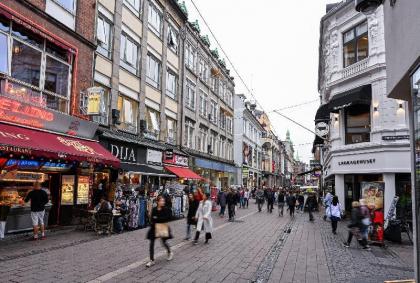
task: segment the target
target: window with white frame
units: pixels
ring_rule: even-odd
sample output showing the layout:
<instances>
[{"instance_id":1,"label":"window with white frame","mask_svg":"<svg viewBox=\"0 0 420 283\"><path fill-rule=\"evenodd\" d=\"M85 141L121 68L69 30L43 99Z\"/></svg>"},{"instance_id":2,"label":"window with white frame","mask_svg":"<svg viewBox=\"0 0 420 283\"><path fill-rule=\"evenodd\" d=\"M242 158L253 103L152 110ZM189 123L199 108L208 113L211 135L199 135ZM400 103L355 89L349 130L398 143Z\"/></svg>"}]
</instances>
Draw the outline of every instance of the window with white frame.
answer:
<instances>
[{"instance_id":1,"label":"window with white frame","mask_svg":"<svg viewBox=\"0 0 420 283\"><path fill-rule=\"evenodd\" d=\"M210 87L212 91L216 93L217 87L218 81L217 83L217 78L215 76L211 75L210 80L211 80L210 83Z\"/></svg>"},{"instance_id":2,"label":"window with white frame","mask_svg":"<svg viewBox=\"0 0 420 283\"><path fill-rule=\"evenodd\" d=\"M195 84L191 81L187 79L186 88L187 91L186 92L185 102L187 107L193 110L195 110L195 94L196 96L195 89Z\"/></svg>"},{"instance_id":3,"label":"window with white frame","mask_svg":"<svg viewBox=\"0 0 420 283\"><path fill-rule=\"evenodd\" d=\"M172 99L176 99L177 95L178 83L178 78L176 74L172 71L169 68L167 71L166 91L166 95L172 98Z\"/></svg>"},{"instance_id":4,"label":"window with white frame","mask_svg":"<svg viewBox=\"0 0 420 283\"><path fill-rule=\"evenodd\" d=\"M146 124L148 133L152 135L157 139L159 139L160 127L160 113L157 111L153 109L146 107Z\"/></svg>"},{"instance_id":5,"label":"window with white frame","mask_svg":"<svg viewBox=\"0 0 420 283\"><path fill-rule=\"evenodd\" d=\"M177 131L176 120L175 120L171 118L167 117L167 141L169 144L176 145L176 133Z\"/></svg>"},{"instance_id":6,"label":"window with white frame","mask_svg":"<svg viewBox=\"0 0 420 283\"><path fill-rule=\"evenodd\" d=\"M348 31L343 34L343 66L346 67L362 60L368 57L369 53L368 25L367 21L366 21L354 27Z\"/></svg>"},{"instance_id":7,"label":"window with white frame","mask_svg":"<svg viewBox=\"0 0 420 283\"><path fill-rule=\"evenodd\" d=\"M137 124L139 104L138 102L121 94L120 93L118 97L117 108L120 112L120 120L121 124L118 127L122 130L134 133L137 133Z\"/></svg>"},{"instance_id":8,"label":"window with white frame","mask_svg":"<svg viewBox=\"0 0 420 283\"><path fill-rule=\"evenodd\" d=\"M220 119L220 128L222 129L226 129L226 116L223 110L222 111L221 109L220 113L219 117L220 115L219 121Z\"/></svg>"},{"instance_id":9,"label":"window with white frame","mask_svg":"<svg viewBox=\"0 0 420 283\"><path fill-rule=\"evenodd\" d=\"M226 102L228 105L229 106L233 108L233 98L232 91L229 89L227 89L226 92Z\"/></svg>"},{"instance_id":10,"label":"window with white frame","mask_svg":"<svg viewBox=\"0 0 420 283\"><path fill-rule=\"evenodd\" d=\"M147 56L146 80L147 83L156 88L160 88L161 78L160 79L161 68L161 64L159 60L151 54L149 53Z\"/></svg>"},{"instance_id":11,"label":"window with white frame","mask_svg":"<svg viewBox=\"0 0 420 283\"><path fill-rule=\"evenodd\" d=\"M225 101L225 84L221 81L219 81L219 87L218 92L219 96L222 101Z\"/></svg>"},{"instance_id":12,"label":"window with white frame","mask_svg":"<svg viewBox=\"0 0 420 283\"><path fill-rule=\"evenodd\" d=\"M228 132L229 133L233 133L233 128L232 123L233 125L232 121L233 121L232 117L228 116L226 118L226 128Z\"/></svg>"},{"instance_id":13,"label":"window with white frame","mask_svg":"<svg viewBox=\"0 0 420 283\"><path fill-rule=\"evenodd\" d=\"M184 145L189 148L192 149L194 149L194 127L195 127L194 123L190 120L186 120L185 124L184 125Z\"/></svg>"},{"instance_id":14,"label":"window with white frame","mask_svg":"<svg viewBox=\"0 0 420 283\"><path fill-rule=\"evenodd\" d=\"M135 15L139 17L141 9L141 0L124 0L124 2L123 2Z\"/></svg>"},{"instance_id":15,"label":"window with white frame","mask_svg":"<svg viewBox=\"0 0 420 283\"><path fill-rule=\"evenodd\" d=\"M213 155L216 156L220 156L220 137L218 136L216 136L214 151Z\"/></svg>"},{"instance_id":16,"label":"window with white frame","mask_svg":"<svg viewBox=\"0 0 420 283\"><path fill-rule=\"evenodd\" d=\"M245 118L243 121L243 134L246 135L247 124L247 120Z\"/></svg>"},{"instance_id":17,"label":"window with white frame","mask_svg":"<svg viewBox=\"0 0 420 283\"><path fill-rule=\"evenodd\" d=\"M187 68L188 68L192 71L195 72L195 57L196 55L193 47L188 41L186 45L185 56L185 61Z\"/></svg>"},{"instance_id":18,"label":"window with white frame","mask_svg":"<svg viewBox=\"0 0 420 283\"><path fill-rule=\"evenodd\" d=\"M216 137L217 135L216 133L212 132L209 137L209 139L210 151L207 153L211 154L215 154Z\"/></svg>"},{"instance_id":19,"label":"window with white frame","mask_svg":"<svg viewBox=\"0 0 420 283\"><path fill-rule=\"evenodd\" d=\"M210 102L210 113L211 117L210 121L214 124L217 124L217 110L218 106L216 102L212 99Z\"/></svg>"},{"instance_id":20,"label":"window with white frame","mask_svg":"<svg viewBox=\"0 0 420 283\"><path fill-rule=\"evenodd\" d=\"M224 158L225 160L226 156L226 140L223 138L221 138L220 145L220 150L219 154L220 153L219 157Z\"/></svg>"},{"instance_id":21,"label":"window with white frame","mask_svg":"<svg viewBox=\"0 0 420 283\"><path fill-rule=\"evenodd\" d=\"M92 119L95 122L104 125L108 125L108 121L109 109L108 104L109 106L109 101L110 97L111 89L100 84L96 83L95 84L96 87L101 87L103 90L103 98L100 103L100 115L93 116Z\"/></svg>"},{"instance_id":22,"label":"window with white frame","mask_svg":"<svg viewBox=\"0 0 420 283\"><path fill-rule=\"evenodd\" d=\"M200 88L200 92L199 109L199 114L202 116L207 118L207 106L208 102L207 100L207 96Z\"/></svg>"},{"instance_id":23,"label":"window with white frame","mask_svg":"<svg viewBox=\"0 0 420 283\"><path fill-rule=\"evenodd\" d=\"M8 86L4 91L10 95L16 96L16 98L37 106L48 108L67 113L69 108L69 103L71 84L73 55L67 50L43 38L14 22L12 24L9 20L3 19L0 23L0 72L5 74L9 77Z\"/></svg>"},{"instance_id":24,"label":"window with white frame","mask_svg":"<svg viewBox=\"0 0 420 283\"><path fill-rule=\"evenodd\" d=\"M202 81L205 81L205 64L206 66L205 60L201 57L199 57L199 76Z\"/></svg>"},{"instance_id":25,"label":"window with white frame","mask_svg":"<svg viewBox=\"0 0 420 283\"><path fill-rule=\"evenodd\" d=\"M65 9L73 14L75 14L76 10L76 0L52 0L55 2Z\"/></svg>"},{"instance_id":26,"label":"window with white frame","mask_svg":"<svg viewBox=\"0 0 420 283\"><path fill-rule=\"evenodd\" d=\"M97 25L97 39L98 41L97 52L104 56L108 58L111 58L112 52L112 22L108 20L105 16L100 13L98 14Z\"/></svg>"},{"instance_id":27,"label":"window with white frame","mask_svg":"<svg viewBox=\"0 0 420 283\"><path fill-rule=\"evenodd\" d=\"M162 14L158 8L153 4L150 3L149 5L148 16L148 24L150 29L159 37L161 37L162 29Z\"/></svg>"},{"instance_id":28,"label":"window with white frame","mask_svg":"<svg viewBox=\"0 0 420 283\"><path fill-rule=\"evenodd\" d=\"M167 39L168 43L167 43L169 48L176 54L178 54L178 45L179 47L178 38L179 36L177 30L171 25L169 25L168 30L168 37Z\"/></svg>"},{"instance_id":29,"label":"window with white frame","mask_svg":"<svg viewBox=\"0 0 420 283\"><path fill-rule=\"evenodd\" d=\"M201 151L202 152L207 152L208 136L208 130L200 126L199 133L197 136L197 150Z\"/></svg>"},{"instance_id":30,"label":"window with white frame","mask_svg":"<svg viewBox=\"0 0 420 283\"><path fill-rule=\"evenodd\" d=\"M123 32L121 33L120 52L120 62L121 66L122 66L129 71L134 74L137 75L138 71L138 57L139 47L137 43L131 38L126 34Z\"/></svg>"}]
</instances>

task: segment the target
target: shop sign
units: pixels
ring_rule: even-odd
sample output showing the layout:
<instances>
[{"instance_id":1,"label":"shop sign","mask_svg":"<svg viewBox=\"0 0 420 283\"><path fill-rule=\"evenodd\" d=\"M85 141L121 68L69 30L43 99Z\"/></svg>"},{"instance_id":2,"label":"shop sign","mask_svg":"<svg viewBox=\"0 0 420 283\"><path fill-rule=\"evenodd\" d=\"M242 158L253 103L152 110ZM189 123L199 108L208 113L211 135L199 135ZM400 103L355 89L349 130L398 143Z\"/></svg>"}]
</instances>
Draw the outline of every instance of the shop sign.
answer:
<instances>
[{"instance_id":1,"label":"shop sign","mask_svg":"<svg viewBox=\"0 0 420 283\"><path fill-rule=\"evenodd\" d=\"M165 152L165 160L172 160L174 155L173 150L174 149L167 149Z\"/></svg>"},{"instance_id":2,"label":"shop sign","mask_svg":"<svg viewBox=\"0 0 420 283\"><path fill-rule=\"evenodd\" d=\"M73 175L63 175L62 177L61 196L61 205L73 205L74 201L74 188L75 176Z\"/></svg>"},{"instance_id":3,"label":"shop sign","mask_svg":"<svg viewBox=\"0 0 420 283\"><path fill-rule=\"evenodd\" d=\"M316 134L321 137L325 137L329 132L329 125L325 122L320 122L316 124L315 129Z\"/></svg>"},{"instance_id":4,"label":"shop sign","mask_svg":"<svg viewBox=\"0 0 420 283\"><path fill-rule=\"evenodd\" d=\"M317 167L321 167L320 161L318 160L310 160L310 167L313 168Z\"/></svg>"},{"instance_id":5,"label":"shop sign","mask_svg":"<svg viewBox=\"0 0 420 283\"><path fill-rule=\"evenodd\" d=\"M29 172L18 171L14 170L16 171L9 171L5 173L0 175L0 180L3 181L8 181L23 182L21 181L28 182L34 182L38 181L39 182L43 182L44 180L44 175L43 173Z\"/></svg>"},{"instance_id":6,"label":"shop sign","mask_svg":"<svg viewBox=\"0 0 420 283\"><path fill-rule=\"evenodd\" d=\"M160 165L162 164L162 159L163 155L161 151L154 150L148 149L147 150L147 155L146 160L147 164Z\"/></svg>"},{"instance_id":7,"label":"shop sign","mask_svg":"<svg viewBox=\"0 0 420 283\"><path fill-rule=\"evenodd\" d=\"M188 157L175 154L172 155L172 158L169 159L165 151L165 158L164 162L168 164L173 164L185 167L188 167Z\"/></svg>"},{"instance_id":8,"label":"shop sign","mask_svg":"<svg viewBox=\"0 0 420 283\"><path fill-rule=\"evenodd\" d=\"M89 188L90 180L89 176L78 176L77 195L77 204L88 204L89 200Z\"/></svg>"},{"instance_id":9,"label":"shop sign","mask_svg":"<svg viewBox=\"0 0 420 283\"><path fill-rule=\"evenodd\" d=\"M135 163L136 161L136 152L134 148L134 147L127 146L123 145L116 145L111 143L110 146L111 154L118 158L122 161L131 162Z\"/></svg>"},{"instance_id":10,"label":"shop sign","mask_svg":"<svg viewBox=\"0 0 420 283\"><path fill-rule=\"evenodd\" d=\"M339 161L338 164L339 166L346 165L359 165L374 164L376 160L373 158L371 159L367 159L355 160Z\"/></svg>"},{"instance_id":11,"label":"shop sign","mask_svg":"<svg viewBox=\"0 0 420 283\"><path fill-rule=\"evenodd\" d=\"M9 170L12 168L17 168L25 170L33 169L38 170L41 165L41 163L39 161L35 160L29 160L23 159L19 160L15 159L10 159L6 162L5 167L6 168L4 169Z\"/></svg>"},{"instance_id":12,"label":"shop sign","mask_svg":"<svg viewBox=\"0 0 420 283\"><path fill-rule=\"evenodd\" d=\"M13 99L3 95L0 98L0 120L10 123L48 130L73 136L77 136L91 139L97 130L98 125L94 123L84 120L52 110L40 107Z\"/></svg>"},{"instance_id":13,"label":"shop sign","mask_svg":"<svg viewBox=\"0 0 420 283\"><path fill-rule=\"evenodd\" d=\"M73 166L70 164L54 162L48 162L50 161L46 162L45 162L42 167L42 170L51 171L64 171L68 170Z\"/></svg>"},{"instance_id":14,"label":"shop sign","mask_svg":"<svg viewBox=\"0 0 420 283\"><path fill-rule=\"evenodd\" d=\"M408 135L399 135L395 136L382 136L382 140L385 141L390 141L405 140L409 140L410 138L410 136Z\"/></svg>"},{"instance_id":15,"label":"shop sign","mask_svg":"<svg viewBox=\"0 0 420 283\"><path fill-rule=\"evenodd\" d=\"M102 110L103 110L101 106L104 105L103 101L103 97L104 89L101 87L92 87L87 89L88 94L87 99L87 115L100 115Z\"/></svg>"},{"instance_id":16,"label":"shop sign","mask_svg":"<svg viewBox=\"0 0 420 283\"><path fill-rule=\"evenodd\" d=\"M247 178L245 177L249 176L249 168L245 167L242 167L242 174L243 178Z\"/></svg>"}]
</instances>

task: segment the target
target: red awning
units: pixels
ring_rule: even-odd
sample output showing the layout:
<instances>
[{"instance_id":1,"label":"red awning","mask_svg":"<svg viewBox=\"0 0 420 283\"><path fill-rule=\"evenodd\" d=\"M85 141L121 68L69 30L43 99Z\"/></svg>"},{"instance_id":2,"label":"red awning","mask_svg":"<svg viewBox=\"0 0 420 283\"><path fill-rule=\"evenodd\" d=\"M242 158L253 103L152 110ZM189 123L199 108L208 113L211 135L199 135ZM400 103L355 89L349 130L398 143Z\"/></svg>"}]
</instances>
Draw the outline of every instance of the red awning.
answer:
<instances>
[{"instance_id":1,"label":"red awning","mask_svg":"<svg viewBox=\"0 0 420 283\"><path fill-rule=\"evenodd\" d=\"M171 172L181 178L190 179L201 179L203 178L188 168L182 167L169 166L165 166L165 169Z\"/></svg>"},{"instance_id":2,"label":"red awning","mask_svg":"<svg viewBox=\"0 0 420 283\"><path fill-rule=\"evenodd\" d=\"M0 151L19 155L32 156L41 156L46 158L66 160L77 161L85 161L95 163L101 163L112 166L119 167L120 161L96 141L91 141L45 132L14 126L4 124L0 124Z\"/></svg>"}]
</instances>

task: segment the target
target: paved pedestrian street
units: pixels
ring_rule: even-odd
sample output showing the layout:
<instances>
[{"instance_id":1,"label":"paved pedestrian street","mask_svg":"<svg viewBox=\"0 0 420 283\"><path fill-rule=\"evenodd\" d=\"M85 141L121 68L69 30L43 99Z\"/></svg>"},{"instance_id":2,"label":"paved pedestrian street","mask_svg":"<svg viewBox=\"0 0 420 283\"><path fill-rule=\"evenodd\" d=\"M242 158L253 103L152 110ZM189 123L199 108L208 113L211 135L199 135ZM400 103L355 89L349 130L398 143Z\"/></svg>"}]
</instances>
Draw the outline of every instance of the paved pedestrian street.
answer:
<instances>
[{"instance_id":1,"label":"paved pedestrian street","mask_svg":"<svg viewBox=\"0 0 420 283\"><path fill-rule=\"evenodd\" d=\"M181 220L170 223L175 237L170 243L174 252L174 259L168 262L160 243L156 243L157 251L156 265L148 269L144 266L148 259L148 242L145 238L146 229L105 237L94 236L92 232L68 231L50 233L45 241L29 242L19 237L0 242L0 270L2 270L1 282L309 282L382 282L386 279L406 279L413 278L412 257L412 246L382 248L373 246L371 251L362 251L354 244L349 250L342 246L346 230L341 222L339 235L333 235L330 230L329 222L324 222L318 214L314 223L308 222L308 214L297 214L293 220L287 215L279 217L276 210L271 215L265 211L258 213L255 205L251 204L249 209L239 209L234 224L214 215L215 229L211 243L205 246L203 238L197 246L183 240L185 233L185 221Z\"/></svg>"}]
</instances>

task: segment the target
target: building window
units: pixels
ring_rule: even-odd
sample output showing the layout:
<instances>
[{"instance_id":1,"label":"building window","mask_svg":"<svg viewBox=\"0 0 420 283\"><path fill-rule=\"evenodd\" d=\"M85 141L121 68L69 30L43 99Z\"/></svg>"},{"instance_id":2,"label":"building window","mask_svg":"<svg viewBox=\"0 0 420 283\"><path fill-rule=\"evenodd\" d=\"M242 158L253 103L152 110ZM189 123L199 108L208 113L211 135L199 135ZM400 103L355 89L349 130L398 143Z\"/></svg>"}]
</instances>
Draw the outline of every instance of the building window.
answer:
<instances>
[{"instance_id":1,"label":"building window","mask_svg":"<svg viewBox=\"0 0 420 283\"><path fill-rule=\"evenodd\" d=\"M226 142L224 138L221 138L220 145L219 157L224 158L225 160L226 156Z\"/></svg>"},{"instance_id":2,"label":"building window","mask_svg":"<svg viewBox=\"0 0 420 283\"><path fill-rule=\"evenodd\" d=\"M226 100L227 100L226 102L228 105L229 106L232 108L233 108L233 98L232 91L228 89L226 92Z\"/></svg>"},{"instance_id":3,"label":"building window","mask_svg":"<svg viewBox=\"0 0 420 283\"><path fill-rule=\"evenodd\" d=\"M96 84L95 82L95 86L100 87L104 90L103 93L103 98L101 102L100 109L100 115L93 116L92 120L97 123L104 125L108 125L108 121L109 109L108 104L109 106L109 100L111 91L112 90L108 88L103 86L104 85Z\"/></svg>"},{"instance_id":4,"label":"building window","mask_svg":"<svg viewBox=\"0 0 420 283\"><path fill-rule=\"evenodd\" d=\"M208 79L209 68L207 64L203 58L200 58L199 67L199 76L202 81L206 83L207 83Z\"/></svg>"},{"instance_id":5,"label":"building window","mask_svg":"<svg viewBox=\"0 0 420 283\"><path fill-rule=\"evenodd\" d=\"M147 61L146 78L146 82L156 88L160 88L160 76L161 64L158 60L157 58L150 54L148 54Z\"/></svg>"},{"instance_id":6,"label":"building window","mask_svg":"<svg viewBox=\"0 0 420 283\"><path fill-rule=\"evenodd\" d=\"M367 22L363 22L355 27L348 31L343 34L343 53L344 67L346 67L364 59L368 57L369 53L368 26Z\"/></svg>"},{"instance_id":7,"label":"building window","mask_svg":"<svg viewBox=\"0 0 420 283\"><path fill-rule=\"evenodd\" d=\"M167 39L168 43L168 47L176 54L178 54L178 45L179 47L178 38L178 33L175 28L171 25L169 25L168 30L168 37Z\"/></svg>"},{"instance_id":8,"label":"building window","mask_svg":"<svg viewBox=\"0 0 420 283\"><path fill-rule=\"evenodd\" d=\"M186 88L187 88L185 100L186 106L193 110L195 110L195 87L194 83L187 79Z\"/></svg>"},{"instance_id":9,"label":"building window","mask_svg":"<svg viewBox=\"0 0 420 283\"><path fill-rule=\"evenodd\" d=\"M68 113L71 84L72 70L71 66L73 57L68 51L40 37L14 22L10 31L11 23L5 20L0 23L0 31L7 32L7 34L0 32L0 73L5 73L8 77L8 81L7 88L4 89L5 93L31 104L56 110L62 112Z\"/></svg>"},{"instance_id":10,"label":"building window","mask_svg":"<svg viewBox=\"0 0 420 283\"><path fill-rule=\"evenodd\" d=\"M176 75L171 71L168 69L167 73L166 90L166 95L172 98L172 99L176 99L177 93L178 83L178 79Z\"/></svg>"},{"instance_id":11,"label":"building window","mask_svg":"<svg viewBox=\"0 0 420 283\"><path fill-rule=\"evenodd\" d=\"M221 129L225 129L226 127L226 116L224 112L225 111L220 111L220 127Z\"/></svg>"},{"instance_id":12,"label":"building window","mask_svg":"<svg viewBox=\"0 0 420 283\"><path fill-rule=\"evenodd\" d=\"M218 107L216 102L213 100L211 100L210 105L210 120L213 124L217 124L217 107Z\"/></svg>"},{"instance_id":13,"label":"building window","mask_svg":"<svg viewBox=\"0 0 420 283\"><path fill-rule=\"evenodd\" d=\"M154 138L159 139L160 127L160 116L159 112L150 108L146 108L146 118L147 130L148 134L151 134Z\"/></svg>"},{"instance_id":14,"label":"building window","mask_svg":"<svg viewBox=\"0 0 420 283\"><path fill-rule=\"evenodd\" d=\"M121 124L119 126L120 129L126 131L133 133L137 133L137 127L138 111L139 103L136 101L120 94L119 93L118 99L117 108L120 112L120 120Z\"/></svg>"},{"instance_id":15,"label":"building window","mask_svg":"<svg viewBox=\"0 0 420 283\"><path fill-rule=\"evenodd\" d=\"M345 144L351 144L365 142L370 142L370 130L371 132L370 123L370 106L365 106L360 105L356 106L345 108Z\"/></svg>"},{"instance_id":16,"label":"building window","mask_svg":"<svg viewBox=\"0 0 420 283\"><path fill-rule=\"evenodd\" d=\"M230 132L232 135L233 131L233 125L232 121L233 121L232 117L228 117L230 116L226 117L226 128L229 134Z\"/></svg>"},{"instance_id":17,"label":"building window","mask_svg":"<svg viewBox=\"0 0 420 283\"><path fill-rule=\"evenodd\" d=\"M222 101L225 101L225 86L223 82L221 81L219 81L219 85L218 92L219 96Z\"/></svg>"},{"instance_id":18,"label":"building window","mask_svg":"<svg viewBox=\"0 0 420 283\"><path fill-rule=\"evenodd\" d=\"M167 143L174 145L176 145L176 131L177 127L176 126L176 122L174 119L168 118L167 119Z\"/></svg>"},{"instance_id":19,"label":"building window","mask_svg":"<svg viewBox=\"0 0 420 283\"><path fill-rule=\"evenodd\" d=\"M186 65L191 71L195 72L195 53L193 47L190 43L188 43L186 44L185 57L185 61Z\"/></svg>"},{"instance_id":20,"label":"building window","mask_svg":"<svg viewBox=\"0 0 420 283\"><path fill-rule=\"evenodd\" d=\"M54 0L54 2L55 2L65 9L73 14L75 13L76 7L76 0Z\"/></svg>"},{"instance_id":21,"label":"building window","mask_svg":"<svg viewBox=\"0 0 420 283\"><path fill-rule=\"evenodd\" d=\"M124 0L124 4L137 16L139 17L141 8L141 1L139 0Z\"/></svg>"},{"instance_id":22,"label":"building window","mask_svg":"<svg viewBox=\"0 0 420 283\"><path fill-rule=\"evenodd\" d=\"M112 23L105 17L101 14L98 15L97 28L97 39L98 41L97 52L104 56L108 58L111 58L112 49L111 44L112 40Z\"/></svg>"},{"instance_id":23,"label":"building window","mask_svg":"<svg viewBox=\"0 0 420 283\"><path fill-rule=\"evenodd\" d=\"M207 152L208 138L208 130L202 127L200 127L199 134L197 137L197 149L202 152Z\"/></svg>"},{"instance_id":24,"label":"building window","mask_svg":"<svg viewBox=\"0 0 420 283\"><path fill-rule=\"evenodd\" d=\"M214 154L215 153L216 139L217 134L212 132L210 135L209 140L210 149L208 153L210 154Z\"/></svg>"},{"instance_id":25,"label":"building window","mask_svg":"<svg viewBox=\"0 0 420 283\"><path fill-rule=\"evenodd\" d=\"M185 134L184 141L185 142L184 145L189 148L192 149L194 149L194 145L193 141L194 137L194 124L192 121L188 120L187 120L184 125L185 129L184 134Z\"/></svg>"},{"instance_id":26,"label":"building window","mask_svg":"<svg viewBox=\"0 0 420 283\"><path fill-rule=\"evenodd\" d=\"M159 37L161 37L162 29L162 15L158 8L152 4L149 5L148 16L148 24L150 29Z\"/></svg>"},{"instance_id":27,"label":"building window","mask_svg":"<svg viewBox=\"0 0 420 283\"><path fill-rule=\"evenodd\" d=\"M210 87L213 92L216 93L217 87L217 79L216 77L212 75L210 79L211 80L210 83Z\"/></svg>"},{"instance_id":28,"label":"building window","mask_svg":"<svg viewBox=\"0 0 420 283\"><path fill-rule=\"evenodd\" d=\"M121 36L120 57L121 60L120 63L123 67L132 73L136 75L137 75L138 71L138 53L139 47L135 42L134 40L124 33L122 33Z\"/></svg>"},{"instance_id":29,"label":"building window","mask_svg":"<svg viewBox=\"0 0 420 283\"><path fill-rule=\"evenodd\" d=\"M199 109L199 114L204 117L207 118L207 103L208 105L207 96L201 89L200 91Z\"/></svg>"}]
</instances>

